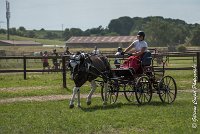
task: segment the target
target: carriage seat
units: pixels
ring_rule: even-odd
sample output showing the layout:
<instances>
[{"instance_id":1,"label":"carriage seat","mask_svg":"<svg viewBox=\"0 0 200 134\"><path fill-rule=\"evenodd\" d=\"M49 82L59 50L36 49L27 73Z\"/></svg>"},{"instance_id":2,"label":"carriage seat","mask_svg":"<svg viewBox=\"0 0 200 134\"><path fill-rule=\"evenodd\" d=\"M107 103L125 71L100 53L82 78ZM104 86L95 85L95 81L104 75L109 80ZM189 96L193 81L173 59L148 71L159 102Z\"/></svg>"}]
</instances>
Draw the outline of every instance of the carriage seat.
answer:
<instances>
[{"instance_id":1,"label":"carriage seat","mask_svg":"<svg viewBox=\"0 0 200 134\"><path fill-rule=\"evenodd\" d=\"M152 59L151 52L147 51L148 52L145 52L141 59L141 65L144 66L150 66L152 61Z\"/></svg>"}]
</instances>

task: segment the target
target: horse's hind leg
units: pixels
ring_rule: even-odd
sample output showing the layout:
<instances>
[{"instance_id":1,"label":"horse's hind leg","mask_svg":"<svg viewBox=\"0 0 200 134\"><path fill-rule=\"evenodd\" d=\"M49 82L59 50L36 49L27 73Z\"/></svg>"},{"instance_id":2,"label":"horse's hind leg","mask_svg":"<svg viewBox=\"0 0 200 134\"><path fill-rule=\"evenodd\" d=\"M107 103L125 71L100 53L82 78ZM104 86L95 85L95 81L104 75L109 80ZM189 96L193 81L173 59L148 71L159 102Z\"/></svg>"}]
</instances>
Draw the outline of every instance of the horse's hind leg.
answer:
<instances>
[{"instance_id":1,"label":"horse's hind leg","mask_svg":"<svg viewBox=\"0 0 200 134\"><path fill-rule=\"evenodd\" d=\"M76 94L78 91L80 93L79 89L81 88L79 87L74 87L73 90L73 94L70 101L70 108L73 108L74 106L74 102Z\"/></svg>"},{"instance_id":2,"label":"horse's hind leg","mask_svg":"<svg viewBox=\"0 0 200 134\"><path fill-rule=\"evenodd\" d=\"M93 94L96 89L97 86L94 80L92 80L91 83L91 90L88 96L87 97L87 102L86 100L88 106L89 105L91 104L91 98Z\"/></svg>"}]
</instances>

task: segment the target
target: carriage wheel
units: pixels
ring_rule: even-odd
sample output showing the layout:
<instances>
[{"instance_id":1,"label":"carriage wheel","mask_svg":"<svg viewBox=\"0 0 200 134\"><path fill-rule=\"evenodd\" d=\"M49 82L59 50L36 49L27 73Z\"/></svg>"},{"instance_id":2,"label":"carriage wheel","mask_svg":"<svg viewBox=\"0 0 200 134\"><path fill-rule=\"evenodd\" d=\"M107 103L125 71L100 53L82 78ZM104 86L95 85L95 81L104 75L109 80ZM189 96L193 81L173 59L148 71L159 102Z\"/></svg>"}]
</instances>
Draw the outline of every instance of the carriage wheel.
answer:
<instances>
[{"instance_id":1,"label":"carriage wheel","mask_svg":"<svg viewBox=\"0 0 200 134\"><path fill-rule=\"evenodd\" d=\"M135 88L135 93L137 101L139 104L149 103L151 101L152 95L151 83L150 83L148 78L144 76L140 77L137 81Z\"/></svg>"},{"instance_id":2,"label":"carriage wheel","mask_svg":"<svg viewBox=\"0 0 200 134\"><path fill-rule=\"evenodd\" d=\"M134 95L135 97L134 91L134 87L133 83L127 83L124 87L124 91L125 99L126 97L127 101L132 102L134 102L134 97L135 99Z\"/></svg>"},{"instance_id":3,"label":"carriage wheel","mask_svg":"<svg viewBox=\"0 0 200 134\"><path fill-rule=\"evenodd\" d=\"M112 104L114 104L117 100L118 96L119 86L118 87L117 81L110 81L108 84L107 98L109 103ZM104 83L101 89L101 95L103 102L105 97Z\"/></svg>"},{"instance_id":4,"label":"carriage wheel","mask_svg":"<svg viewBox=\"0 0 200 134\"><path fill-rule=\"evenodd\" d=\"M160 81L158 86L159 86L158 90L159 96L162 102L168 103L169 104L171 103L176 99L177 89L176 83L174 79L170 76L167 76L163 77Z\"/></svg>"}]
</instances>

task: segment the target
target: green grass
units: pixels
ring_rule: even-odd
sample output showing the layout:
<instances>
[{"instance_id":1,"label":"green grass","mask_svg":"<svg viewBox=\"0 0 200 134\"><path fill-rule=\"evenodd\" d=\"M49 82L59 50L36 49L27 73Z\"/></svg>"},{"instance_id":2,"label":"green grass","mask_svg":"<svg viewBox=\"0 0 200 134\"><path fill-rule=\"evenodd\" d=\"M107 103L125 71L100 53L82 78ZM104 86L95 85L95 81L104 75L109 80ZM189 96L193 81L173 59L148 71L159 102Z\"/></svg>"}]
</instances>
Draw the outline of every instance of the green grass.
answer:
<instances>
[{"instance_id":1,"label":"green grass","mask_svg":"<svg viewBox=\"0 0 200 134\"><path fill-rule=\"evenodd\" d=\"M93 133L145 133L159 133L186 134L190 133L193 134L198 133L199 128L195 129L192 128L192 116L193 112L192 93L182 93L177 96L177 99L175 103L171 105L166 105L154 99L151 103L147 105L139 106L135 104L129 103L122 98L119 98L119 102L116 104L103 107L101 99L97 98L93 99L93 104L89 107L85 105L85 99L82 99L82 107L80 110L79 108L69 109L68 106L69 101L67 100L62 101L44 102L37 102L5 104L1 105L0 110L0 133L4 134L11 133L19 133L23 134L30 133L28 134L37 133L66 133L75 134L80 133L84 134Z\"/></svg>"},{"instance_id":2,"label":"green grass","mask_svg":"<svg viewBox=\"0 0 200 134\"><path fill-rule=\"evenodd\" d=\"M0 90L0 99L7 98L29 96L37 96L50 95L54 95L63 94L63 95L67 94L71 94L74 86L74 82L69 78L69 74L67 72L67 87L66 89L62 87L62 73L49 73L51 74L46 73L42 74L43 73L27 73L27 80L24 80L23 78L23 74L17 74L13 75L13 74L0 75L0 89L4 88L4 89L8 88L10 90ZM83 85L81 89L81 93L89 93L90 87L90 85L88 81L87 83ZM97 92L100 92L100 85L97 89Z\"/></svg>"}]
</instances>

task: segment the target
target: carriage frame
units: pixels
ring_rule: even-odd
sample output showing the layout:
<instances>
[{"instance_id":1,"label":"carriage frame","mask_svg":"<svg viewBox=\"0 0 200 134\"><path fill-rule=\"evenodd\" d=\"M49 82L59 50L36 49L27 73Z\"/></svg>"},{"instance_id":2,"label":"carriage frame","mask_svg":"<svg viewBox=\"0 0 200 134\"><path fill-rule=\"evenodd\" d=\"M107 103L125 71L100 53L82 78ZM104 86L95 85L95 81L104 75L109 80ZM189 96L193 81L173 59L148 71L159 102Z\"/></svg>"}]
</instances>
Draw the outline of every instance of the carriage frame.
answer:
<instances>
[{"instance_id":1,"label":"carriage frame","mask_svg":"<svg viewBox=\"0 0 200 134\"><path fill-rule=\"evenodd\" d=\"M105 93L104 86L104 82L101 82L101 95L103 102L105 98L107 98L109 103L113 104L117 101L119 93L123 93L128 102L134 102L136 97L138 104L145 104L150 102L152 98L153 94L158 94L161 101L161 102L169 104L173 103L175 101L177 94L177 88L175 79L171 76L167 75L165 75L165 68L167 60L167 56L162 56L162 62L156 65L155 66L155 61L159 58L160 58L159 54L154 51L151 56L151 64L149 65L142 65L142 61L139 62L141 62L140 67L140 71L139 73L134 71L134 69L130 68L113 68L112 71L114 75L114 77L112 78L108 78L108 90L106 94Z\"/></svg>"}]
</instances>

